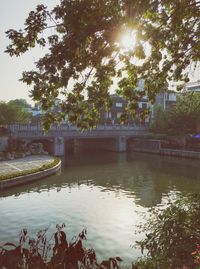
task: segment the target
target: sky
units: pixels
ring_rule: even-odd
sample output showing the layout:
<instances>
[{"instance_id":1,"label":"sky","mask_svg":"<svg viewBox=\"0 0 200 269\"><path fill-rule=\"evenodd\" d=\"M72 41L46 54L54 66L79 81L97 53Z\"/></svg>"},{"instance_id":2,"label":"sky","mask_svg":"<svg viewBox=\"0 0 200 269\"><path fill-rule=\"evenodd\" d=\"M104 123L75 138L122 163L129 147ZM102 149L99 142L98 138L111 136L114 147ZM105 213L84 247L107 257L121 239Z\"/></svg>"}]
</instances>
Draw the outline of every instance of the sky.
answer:
<instances>
[{"instance_id":1,"label":"sky","mask_svg":"<svg viewBox=\"0 0 200 269\"><path fill-rule=\"evenodd\" d=\"M60 0L0 0L0 101L8 101L12 99L22 98L26 99L29 103L34 104L29 95L30 88L26 84L19 81L21 77L22 72L32 70L34 67L34 62L40 57L44 55L45 49L36 48L30 51L19 57L11 57L7 54L4 51L9 43L8 37L6 39L5 31L12 28L18 30L23 27L24 22L30 11L34 9L37 5L42 3L50 8L54 7ZM195 81L200 79L200 66L195 73L191 74L191 80Z\"/></svg>"},{"instance_id":2,"label":"sky","mask_svg":"<svg viewBox=\"0 0 200 269\"><path fill-rule=\"evenodd\" d=\"M45 52L45 50L38 48L28 52L23 55L19 57L10 57L8 54L4 53L6 47L9 43L9 39L5 36L5 31L9 29L14 29L18 30L23 27L24 22L27 17L29 12L35 8L39 4L43 4L51 8L55 6L59 2L56 0L0 0L0 101L8 101L12 99L23 98L27 100L28 102L33 104L29 95L30 90L25 83L19 82L19 80L23 71L28 71L34 68L34 61L41 57Z\"/></svg>"}]
</instances>

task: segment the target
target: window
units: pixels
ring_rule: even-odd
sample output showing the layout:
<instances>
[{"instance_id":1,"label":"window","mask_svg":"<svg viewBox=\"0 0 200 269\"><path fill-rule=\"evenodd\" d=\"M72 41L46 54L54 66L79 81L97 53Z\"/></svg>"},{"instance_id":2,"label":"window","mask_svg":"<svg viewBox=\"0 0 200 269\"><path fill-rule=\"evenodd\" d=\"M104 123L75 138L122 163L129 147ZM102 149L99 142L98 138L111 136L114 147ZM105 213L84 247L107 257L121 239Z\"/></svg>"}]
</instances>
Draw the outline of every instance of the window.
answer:
<instances>
[{"instance_id":1,"label":"window","mask_svg":"<svg viewBox=\"0 0 200 269\"><path fill-rule=\"evenodd\" d=\"M117 119L119 119L122 114L122 112L117 112Z\"/></svg>"},{"instance_id":2,"label":"window","mask_svg":"<svg viewBox=\"0 0 200 269\"><path fill-rule=\"evenodd\" d=\"M118 102L116 102L116 107L117 107L120 108L118 107L122 108L123 106L123 104Z\"/></svg>"},{"instance_id":3,"label":"window","mask_svg":"<svg viewBox=\"0 0 200 269\"><path fill-rule=\"evenodd\" d=\"M142 109L147 109L147 103L142 103Z\"/></svg>"},{"instance_id":4,"label":"window","mask_svg":"<svg viewBox=\"0 0 200 269\"><path fill-rule=\"evenodd\" d=\"M111 119L111 112L107 112L105 113L106 119Z\"/></svg>"},{"instance_id":5,"label":"window","mask_svg":"<svg viewBox=\"0 0 200 269\"><path fill-rule=\"evenodd\" d=\"M171 101L176 101L176 95L174 94L168 94L168 100Z\"/></svg>"}]
</instances>

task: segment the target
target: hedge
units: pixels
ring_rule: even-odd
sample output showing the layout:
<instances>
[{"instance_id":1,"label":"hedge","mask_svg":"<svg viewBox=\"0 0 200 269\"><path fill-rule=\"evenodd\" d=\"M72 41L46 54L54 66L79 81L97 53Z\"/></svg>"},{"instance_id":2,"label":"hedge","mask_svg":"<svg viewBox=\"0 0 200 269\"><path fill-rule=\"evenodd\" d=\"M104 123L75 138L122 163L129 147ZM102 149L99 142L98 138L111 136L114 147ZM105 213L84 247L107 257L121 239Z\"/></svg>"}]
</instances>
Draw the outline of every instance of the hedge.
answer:
<instances>
[{"instance_id":1,"label":"hedge","mask_svg":"<svg viewBox=\"0 0 200 269\"><path fill-rule=\"evenodd\" d=\"M28 170L20 171L8 174L2 175L0 175L0 180L5 180L14 178L27 175L30 174L36 173L39 172L52 168L57 165L60 161L60 159L59 158L55 158L51 163L45 164L38 168L36 168Z\"/></svg>"}]
</instances>

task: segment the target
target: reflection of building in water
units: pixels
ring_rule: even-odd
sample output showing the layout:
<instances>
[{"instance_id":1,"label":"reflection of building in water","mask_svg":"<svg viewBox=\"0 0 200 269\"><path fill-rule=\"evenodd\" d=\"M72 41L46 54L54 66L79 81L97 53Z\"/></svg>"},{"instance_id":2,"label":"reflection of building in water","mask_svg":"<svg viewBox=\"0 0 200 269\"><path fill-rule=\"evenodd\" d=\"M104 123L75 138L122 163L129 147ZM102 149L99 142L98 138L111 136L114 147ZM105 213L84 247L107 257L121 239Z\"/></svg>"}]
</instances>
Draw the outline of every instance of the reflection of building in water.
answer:
<instances>
[{"instance_id":1,"label":"reflection of building in water","mask_svg":"<svg viewBox=\"0 0 200 269\"><path fill-rule=\"evenodd\" d=\"M154 184L153 180L150 180L146 181L144 186L139 188L137 188L137 190L135 193L136 198L135 203L141 206L146 207L151 207L156 205L161 202L162 195L156 193Z\"/></svg>"},{"instance_id":2,"label":"reflection of building in water","mask_svg":"<svg viewBox=\"0 0 200 269\"><path fill-rule=\"evenodd\" d=\"M128 167L126 167L127 174L126 178L127 179L123 181L123 186L126 190L131 191L132 194L135 198L135 203L141 206L145 207L149 207L154 206L161 202L162 197L162 193L157 192L157 188L155 180L155 176L153 172L148 169L148 164L146 163L135 160L135 161L130 163Z\"/></svg>"},{"instance_id":3,"label":"reflection of building in water","mask_svg":"<svg viewBox=\"0 0 200 269\"><path fill-rule=\"evenodd\" d=\"M196 184L199 179L200 168L198 162L193 160L175 158L166 156L154 156L149 158L149 154L144 154L143 162L145 160L146 167L146 171L149 171L149 176L143 173L143 177L147 178L149 183L145 182L144 183L147 195L152 188L152 197L154 197L154 204L160 203L162 198L170 195L170 191L187 192L185 191L192 192L196 192L200 190L200 185ZM145 201L145 192L142 194L143 196L142 200ZM151 181L151 188L146 186L150 186L149 185Z\"/></svg>"},{"instance_id":4,"label":"reflection of building in water","mask_svg":"<svg viewBox=\"0 0 200 269\"><path fill-rule=\"evenodd\" d=\"M84 160L80 161L80 156L74 156L73 160L69 161L71 165L75 165L76 161L80 162L85 165L86 165L84 171L76 172L76 178L83 178L86 171L87 176L85 178L86 180L88 178L92 180L88 183L101 187L103 190L115 192L118 196L120 192L123 193L129 197L133 197L137 204L146 207L150 207L157 204L161 202L162 194L157 191L157 186L155 183L155 177L154 172L150 171L147 163L134 158L134 153L131 158L127 159L127 154L120 154L110 153L106 152L106 155L102 155L95 158L95 154L92 159L92 157L86 154L84 157ZM98 160L98 164L102 164L95 166L95 159ZM93 166L87 166L86 163L91 164ZM121 158L117 158L117 156L122 156ZM120 161L122 157L123 161Z\"/></svg>"}]
</instances>

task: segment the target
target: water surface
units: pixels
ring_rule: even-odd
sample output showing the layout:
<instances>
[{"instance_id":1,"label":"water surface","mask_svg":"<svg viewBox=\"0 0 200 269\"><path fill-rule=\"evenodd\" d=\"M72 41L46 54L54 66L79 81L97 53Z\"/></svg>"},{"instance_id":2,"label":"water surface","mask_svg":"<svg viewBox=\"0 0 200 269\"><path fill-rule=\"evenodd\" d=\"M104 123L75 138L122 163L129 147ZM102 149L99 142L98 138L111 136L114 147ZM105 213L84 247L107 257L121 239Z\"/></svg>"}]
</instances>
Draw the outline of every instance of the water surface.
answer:
<instances>
[{"instance_id":1,"label":"water surface","mask_svg":"<svg viewBox=\"0 0 200 269\"><path fill-rule=\"evenodd\" d=\"M114 256L119 256L123 259L125 264L129 263L140 255L140 250L133 248L134 242L142 238L142 234L135 233L137 224L145 221L144 215L148 216L148 210L153 206L158 207L163 205L168 197L176 197L176 193L183 192L200 192L200 169L198 160L181 159L148 154L128 153L120 154L116 153L91 151L89 152L76 152L68 154L63 164L62 171L58 174L33 183L0 192L0 240L1 244L10 241L17 243L20 230L25 227L28 229L30 235L33 236L39 229L48 227L48 237L54 232L56 224L66 223L66 228L67 236L69 240L86 227L88 231L88 239L85 246L92 247L96 250L98 259L103 259Z\"/></svg>"}]
</instances>

